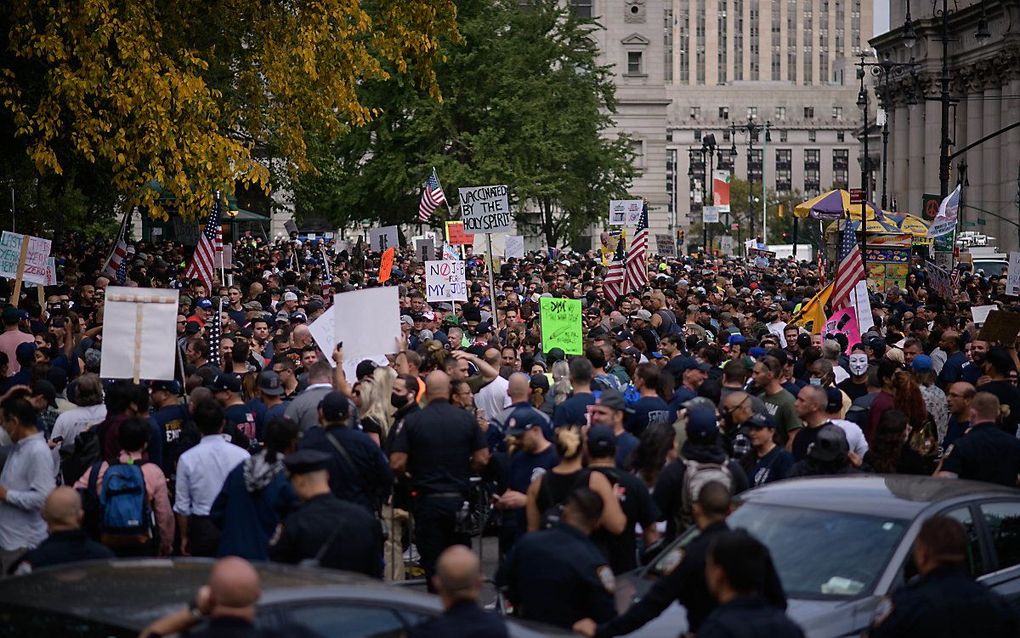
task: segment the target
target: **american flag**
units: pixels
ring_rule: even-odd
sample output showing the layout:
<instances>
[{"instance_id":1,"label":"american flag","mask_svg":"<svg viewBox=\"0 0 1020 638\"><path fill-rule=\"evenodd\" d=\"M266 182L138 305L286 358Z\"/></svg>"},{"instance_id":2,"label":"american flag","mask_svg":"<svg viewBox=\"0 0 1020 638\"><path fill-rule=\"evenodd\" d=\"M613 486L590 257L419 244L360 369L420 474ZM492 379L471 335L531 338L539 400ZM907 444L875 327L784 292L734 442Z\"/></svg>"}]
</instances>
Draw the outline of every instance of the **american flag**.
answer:
<instances>
[{"instance_id":1,"label":"american flag","mask_svg":"<svg viewBox=\"0 0 1020 638\"><path fill-rule=\"evenodd\" d=\"M830 301L833 310L837 310L847 305L849 301L849 295L859 281L865 278L862 256L851 221L847 219L841 235L840 256L834 278L832 295Z\"/></svg>"},{"instance_id":2,"label":"american flag","mask_svg":"<svg viewBox=\"0 0 1020 638\"><path fill-rule=\"evenodd\" d=\"M625 237L621 234L614 256L607 268L603 283L603 292L608 301L615 304L616 300L625 292L626 278L626 274L625 261L626 257L625 244Z\"/></svg>"},{"instance_id":3,"label":"american flag","mask_svg":"<svg viewBox=\"0 0 1020 638\"><path fill-rule=\"evenodd\" d=\"M209 351L208 356L210 363L218 368L222 368L221 345L222 328L221 324L222 306L222 299L221 297L218 304L206 326L206 339Z\"/></svg>"},{"instance_id":4,"label":"american flag","mask_svg":"<svg viewBox=\"0 0 1020 638\"><path fill-rule=\"evenodd\" d=\"M332 274L325 246L323 246L320 251L322 259L323 267L321 285L323 293L326 294L332 285Z\"/></svg>"},{"instance_id":5,"label":"american flag","mask_svg":"<svg viewBox=\"0 0 1020 638\"><path fill-rule=\"evenodd\" d=\"M637 230L627 252L626 265L626 292L638 290L648 283L646 252L648 241L648 208L646 202L643 207Z\"/></svg>"},{"instance_id":6,"label":"american flag","mask_svg":"<svg viewBox=\"0 0 1020 638\"><path fill-rule=\"evenodd\" d=\"M194 253L192 261L184 274L187 279L200 279L211 292L213 288L216 265L218 261L217 256L221 254L223 249L222 228L220 224L221 204L219 190L215 195L215 201L198 244Z\"/></svg>"},{"instance_id":7,"label":"american flag","mask_svg":"<svg viewBox=\"0 0 1020 638\"><path fill-rule=\"evenodd\" d=\"M432 173L424 183L419 208L419 220L422 222L428 222L436 209L447 202L446 198L438 179L435 169L433 169Z\"/></svg>"},{"instance_id":8,"label":"american flag","mask_svg":"<svg viewBox=\"0 0 1020 638\"><path fill-rule=\"evenodd\" d=\"M106 266L104 270L104 274L118 279L118 283L124 282L120 277L121 270L126 269L127 255L127 244L121 235L116 244L114 249L109 258Z\"/></svg>"}]
</instances>

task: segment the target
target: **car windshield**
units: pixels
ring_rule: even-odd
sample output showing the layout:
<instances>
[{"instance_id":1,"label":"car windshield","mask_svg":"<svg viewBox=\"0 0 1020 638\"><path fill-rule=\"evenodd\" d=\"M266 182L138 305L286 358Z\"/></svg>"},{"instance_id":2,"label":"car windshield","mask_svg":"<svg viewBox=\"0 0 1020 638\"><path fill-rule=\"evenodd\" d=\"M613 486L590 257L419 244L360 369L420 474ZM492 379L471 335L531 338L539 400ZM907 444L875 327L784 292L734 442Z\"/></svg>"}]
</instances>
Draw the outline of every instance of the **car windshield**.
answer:
<instances>
[{"instance_id":1,"label":"car windshield","mask_svg":"<svg viewBox=\"0 0 1020 638\"><path fill-rule=\"evenodd\" d=\"M908 525L907 521L847 513L748 503L738 508L726 521L731 528L744 528L768 547L787 595L796 598L852 598L871 593L877 580L903 536Z\"/></svg>"}]
</instances>

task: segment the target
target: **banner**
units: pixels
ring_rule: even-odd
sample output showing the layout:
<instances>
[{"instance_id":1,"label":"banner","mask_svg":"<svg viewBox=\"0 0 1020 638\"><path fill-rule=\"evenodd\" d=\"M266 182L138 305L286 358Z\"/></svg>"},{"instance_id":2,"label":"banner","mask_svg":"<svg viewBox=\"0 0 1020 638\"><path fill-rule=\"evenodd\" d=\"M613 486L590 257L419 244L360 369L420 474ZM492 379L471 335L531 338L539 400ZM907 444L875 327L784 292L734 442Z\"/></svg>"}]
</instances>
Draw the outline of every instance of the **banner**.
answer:
<instances>
[{"instance_id":1,"label":"banner","mask_svg":"<svg viewBox=\"0 0 1020 638\"><path fill-rule=\"evenodd\" d=\"M728 212L730 209L730 187L731 173L726 170L713 170L713 204L720 212Z\"/></svg>"},{"instance_id":2,"label":"banner","mask_svg":"<svg viewBox=\"0 0 1020 638\"><path fill-rule=\"evenodd\" d=\"M504 185L494 185L463 188L459 188L459 198L462 218L465 232L469 231L481 233L509 233L513 231L512 222L508 199L508 187Z\"/></svg>"},{"instance_id":3,"label":"banner","mask_svg":"<svg viewBox=\"0 0 1020 638\"><path fill-rule=\"evenodd\" d=\"M1009 258L1008 269L1006 275L1006 285L1005 294L1012 296L1020 296L1020 252L1016 251L1010 251Z\"/></svg>"},{"instance_id":4,"label":"banner","mask_svg":"<svg viewBox=\"0 0 1020 638\"><path fill-rule=\"evenodd\" d=\"M942 268L930 261L926 261L925 265L925 269L929 282L929 290L940 297L943 301L948 302L952 300L953 293L951 280L949 274Z\"/></svg>"},{"instance_id":5,"label":"banner","mask_svg":"<svg viewBox=\"0 0 1020 638\"><path fill-rule=\"evenodd\" d=\"M610 200L609 226L619 226L624 225L631 226L635 226L639 223L643 207L643 201L639 199L635 200Z\"/></svg>"},{"instance_id":6,"label":"banner","mask_svg":"<svg viewBox=\"0 0 1020 638\"><path fill-rule=\"evenodd\" d=\"M378 280L380 284L384 283L390 279L394 262L395 248L392 246L384 250L381 259Z\"/></svg>"},{"instance_id":7,"label":"banner","mask_svg":"<svg viewBox=\"0 0 1020 638\"><path fill-rule=\"evenodd\" d=\"M23 244L27 237L28 244L22 278L24 282L47 285L47 262L51 248L51 240L4 231L0 240L0 276L12 279L17 277Z\"/></svg>"},{"instance_id":8,"label":"banner","mask_svg":"<svg viewBox=\"0 0 1020 638\"><path fill-rule=\"evenodd\" d=\"M676 245L671 234L655 234L656 250L656 254L661 256L676 257Z\"/></svg>"},{"instance_id":9,"label":"banner","mask_svg":"<svg viewBox=\"0 0 1020 638\"><path fill-rule=\"evenodd\" d=\"M542 348L547 354L552 348L560 348L568 355L583 355L582 310L580 300L551 298L543 297L540 301L540 313Z\"/></svg>"},{"instance_id":10,"label":"banner","mask_svg":"<svg viewBox=\"0 0 1020 638\"><path fill-rule=\"evenodd\" d=\"M369 229L370 247L371 251L380 253L391 247L397 247L399 244L399 236L397 226L388 226L386 227Z\"/></svg>"},{"instance_id":11,"label":"banner","mask_svg":"<svg viewBox=\"0 0 1020 638\"><path fill-rule=\"evenodd\" d=\"M464 223L459 221L446 221L446 228L447 242L451 245L473 245L474 239L474 235L465 233Z\"/></svg>"},{"instance_id":12,"label":"banner","mask_svg":"<svg viewBox=\"0 0 1020 638\"><path fill-rule=\"evenodd\" d=\"M860 334L860 330L855 308L851 306L847 306L837 311L826 321L825 328L822 335L844 334L848 340L848 344L845 351L848 355L852 347L861 341Z\"/></svg>"},{"instance_id":13,"label":"banner","mask_svg":"<svg viewBox=\"0 0 1020 638\"><path fill-rule=\"evenodd\" d=\"M505 237L504 254L504 258L507 259L514 258L523 259L525 251L524 248L524 237L519 235L509 235Z\"/></svg>"},{"instance_id":14,"label":"banner","mask_svg":"<svg viewBox=\"0 0 1020 638\"><path fill-rule=\"evenodd\" d=\"M927 234L927 238L933 238L948 234L956 229L960 199L961 184L957 186L941 203L937 214L929 228Z\"/></svg>"},{"instance_id":15,"label":"banner","mask_svg":"<svg viewBox=\"0 0 1020 638\"><path fill-rule=\"evenodd\" d=\"M467 298L465 263L460 260L426 261L426 298L427 302L461 301L466 302Z\"/></svg>"}]
</instances>

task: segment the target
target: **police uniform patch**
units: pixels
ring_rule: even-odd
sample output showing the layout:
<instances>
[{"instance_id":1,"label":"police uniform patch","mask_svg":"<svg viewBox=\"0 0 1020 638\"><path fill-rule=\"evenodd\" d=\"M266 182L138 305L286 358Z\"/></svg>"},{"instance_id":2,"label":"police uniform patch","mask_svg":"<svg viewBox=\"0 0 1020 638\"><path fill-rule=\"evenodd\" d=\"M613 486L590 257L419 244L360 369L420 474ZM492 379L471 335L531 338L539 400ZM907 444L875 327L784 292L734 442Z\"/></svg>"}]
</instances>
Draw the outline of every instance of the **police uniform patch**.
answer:
<instances>
[{"instance_id":1,"label":"police uniform patch","mask_svg":"<svg viewBox=\"0 0 1020 638\"><path fill-rule=\"evenodd\" d=\"M665 575L671 574L682 562L685 555L684 550L678 547L668 553L663 557L661 565L662 564L661 573Z\"/></svg>"},{"instance_id":2,"label":"police uniform patch","mask_svg":"<svg viewBox=\"0 0 1020 638\"><path fill-rule=\"evenodd\" d=\"M597 568L596 572L600 581L606 590L611 593L615 592L615 577L611 568L607 565Z\"/></svg>"},{"instance_id":3,"label":"police uniform patch","mask_svg":"<svg viewBox=\"0 0 1020 638\"><path fill-rule=\"evenodd\" d=\"M276 528L273 535L269 541L269 546L275 546L279 541L283 531L283 524L279 523Z\"/></svg>"},{"instance_id":4,"label":"police uniform patch","mask_svg":"<svg viewBox=\"0 0 1020 638\"><path fill-rule=\"evenodd\" d=\"M892 613L894 609L894 605L892 599L887 596L881 599L878 604L875 611L872 622L872 627L875 628L879 627Z\"/></svg>"},{"instance_id":5,"label":"police uniform patch","mask_svg":"<svg viewBox=\"0 0 1020 638\"><path fill-rule=\"evenodd\" d=\"M537 479L541 477L546 473L546 469L541 467L535 467L532 471L529 483L533 482Z\"/></svg>"}]
</instances>

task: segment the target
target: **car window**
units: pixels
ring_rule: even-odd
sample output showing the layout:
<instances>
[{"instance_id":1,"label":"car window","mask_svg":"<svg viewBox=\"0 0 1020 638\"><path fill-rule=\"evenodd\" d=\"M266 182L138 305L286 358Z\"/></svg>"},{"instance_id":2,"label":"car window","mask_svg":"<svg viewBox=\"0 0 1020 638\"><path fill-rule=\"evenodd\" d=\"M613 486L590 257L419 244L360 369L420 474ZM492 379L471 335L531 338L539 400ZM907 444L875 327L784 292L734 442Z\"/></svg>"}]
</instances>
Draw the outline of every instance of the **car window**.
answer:
<instances>
[{"instance_id":1,"label":"car window","mask_svg":"<svg viewBox=\"0 0 1020 638\"><path fill-rule=\"evenodd\" d=\"M395 610L379 607L357 607L352 605L338 604L332 601L325 601L320 604L310 604L278 609L287 622L301 625L305 631L302 635L326 638L331 638L342 635L346 638L398 638L403 636L407 627Z\"/></svg>"},{"instance_id":2,"label":"car window","mask_svg":"<svg viewBox=\"0 0 1020 638\"><path fill-rule=\"evenodd\" d=\"M980 508L985 522L990 534L997 558L997 569L1003 569L1020 564L1020 503L1012 502L993 502L981 504Z\"/></svg>"},{"instance_id":3,"label":"car window","mask_svg":"<svg viewBox=\"0 0 1020 638\"><path fill-rule=\"evenodd\" d=\"M967 534L968 541L967 550L967 559L969 571L972 576L976 577L983 574L987 571L983 561L980 547L980 543L972 515L969 507L965 507L945 513L945 515L955 519L963 525Z\"/></svg>"}]
</instances>

